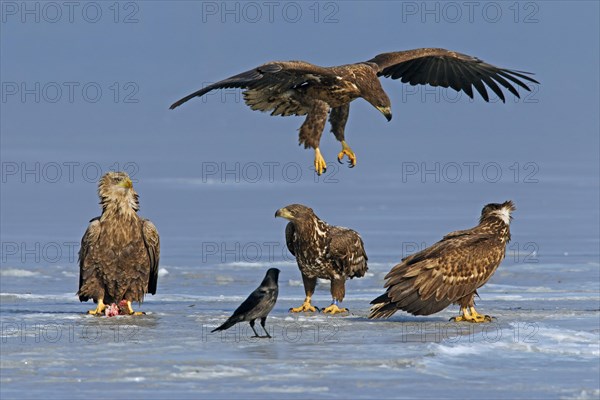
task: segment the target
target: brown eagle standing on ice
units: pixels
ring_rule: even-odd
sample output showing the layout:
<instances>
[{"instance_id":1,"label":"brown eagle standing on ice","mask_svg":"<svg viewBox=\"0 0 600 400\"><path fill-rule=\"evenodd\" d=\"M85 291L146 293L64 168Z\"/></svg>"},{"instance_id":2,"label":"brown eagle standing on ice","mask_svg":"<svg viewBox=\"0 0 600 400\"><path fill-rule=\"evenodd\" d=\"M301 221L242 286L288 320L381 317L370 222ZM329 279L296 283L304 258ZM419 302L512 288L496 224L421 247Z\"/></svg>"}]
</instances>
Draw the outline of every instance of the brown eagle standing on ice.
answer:
<instances>
[{"instance_id":1,"label":"brown eagle standing on ice","mask_svg":"<svg viewBox=\"0 0 600 400\"><path fill-rule=\"evenodd\" d=\"M288 249L296 258L298 266L301 272L306 296L303 304L299 307L290 309L291 312L313 312L317 309L310 303L318 278L331 280L331 292L333 300L331 305L323 310L324 313L340 313L349 311L345 308L339 308L337 303L343 301L345 294L345 282L347 278L363 277L367 270L367 257L362 239L356 231L347 228L330 225L318 218L311 208L298 204L293 204L277 210L275 217L281 217L290 221L286 227L286 242Z\"/></svg>"},{"instance_id":2,"label":"brown eagle standing on ice","mask_svg":"<svg viewBox=\"0 0 600 400\"><path fill-rule=\"evenodd\" d=\"M299 131L299 144L315 150L314 167L319 175L326 171L326 163L319 150L320 139L329 113L332 134L343 145L337 161L348 155L351 168L356 165L356 156L345 141L344 130L348 119L350 102L361 97L381 112L389 121L392 117L390 100L379 82L379 76L390 77L412 85L427 84L433 86L450 87L458 92L463 91L473 99L473 86L487 103L489 99L486 84L504 103L505 97L500 85L519 98L513 83L530 92L529 88L522 80L538 83L525 72L501 68L486 63L475 57L439 48L423 48L406 51L383 53L367 61L334 67L322 67L302 61L270 62L205 87L179 100L169 107L173 109L193 98L201 96L215 89L228 88L243 88L245 103L254 110L270 111L272 115L290 116L288 115L307 116Z\"/></svg>"},{"instance_id":3,"label":"brown eagle standing on ice","mask_svg":"<svg viewBox=\"0 0 600 400\"><path fill-rule=\"evenodd\" d=\"M156 294L160 248L158 232L153 223L138 216L139 205L137 193L133 189L132 181L125 172L109 172L102 177L99 183L98 190L102 212L101 216L92 219L82 239L79 255L80 275L78 296L81 302L93 299L98 306L87 313L99 316L108 308L118 307L115 314L121 313L140 315L140 312L134 312L131 306L132 300L141 303L146 293Z\"/></svg>"},{"instance_id":4,"label":"brown eagle standing on ice","mask_svg":"<svg viewBox=\"0 0 600 400\"><path fill-rule=\"evenodd\" d=\"M373 300L369 318L387 318L400 309L415 315L429 315L440 311L454 303L461 307L461 315L451 320L479 323L491 321L492 317L477 313L474 307L474 298L478 289L487 282L505 257L505 248L510 239L510 230L511 212L516 210L511 200L500 204L488 204L483 208L478 226L470 229L449 233L440 241L432 246L403 259L401 263L397 265L385 276L387 292Z\"/></svg>"}]
</instances>

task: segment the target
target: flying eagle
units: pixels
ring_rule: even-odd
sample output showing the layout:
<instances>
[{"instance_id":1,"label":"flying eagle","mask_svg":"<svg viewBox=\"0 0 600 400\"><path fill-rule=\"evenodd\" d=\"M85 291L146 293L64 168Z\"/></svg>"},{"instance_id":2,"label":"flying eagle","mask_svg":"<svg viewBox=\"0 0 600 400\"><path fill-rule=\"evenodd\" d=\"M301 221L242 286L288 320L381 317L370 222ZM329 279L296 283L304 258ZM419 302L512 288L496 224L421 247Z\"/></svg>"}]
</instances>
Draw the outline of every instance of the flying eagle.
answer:
<instances>
[{"instance_id":1,"label":"flying eagle","mask_svg":"<svg viewBox=\"0 0 600 400\"><path fill-rule=\"evenodd\" d=\"M277 210L275 217L281 217L290 221L286 227L286 242L288 249L296 258L298 266L301 272L306 296L303 304L299 307L290 309L291 312L313 312L317 309L311 305L311 300L318 278L331 280L331 292L333 300L331 305L323 310L324 313L337 313L346 312L347 308L339 308L338 303L344 299L346 278L363 277L367 270L367 257L362 239L356 231L347 228L329 225L317 217L311 208L296 203Z\"/></svg>"},{"instance_id":2,"label":"flying eagle","mask_svg":"<svg viewBox=\"0 0 600 400\"><path fill-rule=\"evenodd\" d=\"M510 239L510 229L511 213L515 208L512 201L507 201L501 204L488 204L483 208L478 226L467 230L456 231L448 234L439 242L417 253L405 258L386 275L386 293L373 300L369 318L387 318L400 309L415 315L429 315L440 311L452 304L458 304L461 308L460 315L451 320L479 323L491 321L492 317L477 313L474 307L474 298L478 289L488 281L505 257L505 248Z\"/></svg>"},{"instance_id":3,"label":"flying eagle","mask_svg":"<svg viewBox=\"0 0 600 400\"><path fill-rule=\"evenodd\" d=\"M93 315L101 315L109 304L124 304L124 313L139 315L143 313L133 311L131 301L142 302L146 293L156 294L160 248L158 231L151 221L139 217L137 213L139 209L138 194L134 191L131 179L125 172L109 172L102 177L98 186L98 192L102 209L102 216L92 219L82 239L79 254L80 275L78 297L83 302L93 298L98 307L87 312Z\"/></svg>"},{"instance_id":4,"label":"flying eagle","mask_svg":"<svg viewBox=\"0 0 600 400\"><path fill-rule=\"evenodd\" d=\"M530 88L522 80L538 83L525 72L501 68L486 63L475 57L439 48L424 48L406 51L383 53L365 62L332 67L322 67L302 61L270 62L205 87L173 103L169 109L173 109L193 98L221 88L243 88L245 103L254 110L270 111L272 115L308 115L299 132L299 144L315 150L314 167L319 175L326 171L326 163L319 150L320 138L325 126L328 114L332 132L343 148L338 155L339 162L347 155L352 168L356 163L356 156L345 140L344 130L348 119L350 102L361 97L381 112L389 121L392 117L390 100L379 82L379 76L390 77L412 85L426 84L463 91L473 99L473 86L487 103L489 99L486 85L504 102L505 98L501 85L518 98L515 84L530 92Z\"/></svg>"},{"instance_id":5,"label":"flying eagle","mask_svg":"<svg viewBox=\"0 0 600 400\"><path fill-rule=\"evenodd\" d=\"M261 338L272 338L265 326L267 317L275 305L278 295L278 279L280 270L276 268L270 268L267 272L260 286L252 292L246 300L235 310L233 314L225 323L211 331L211 333L228 329L239 322L248 321L256 337ZM261 337L254 328L256 319L260 318L262 327L266 335Z\"/></svg>"}]
</instances>

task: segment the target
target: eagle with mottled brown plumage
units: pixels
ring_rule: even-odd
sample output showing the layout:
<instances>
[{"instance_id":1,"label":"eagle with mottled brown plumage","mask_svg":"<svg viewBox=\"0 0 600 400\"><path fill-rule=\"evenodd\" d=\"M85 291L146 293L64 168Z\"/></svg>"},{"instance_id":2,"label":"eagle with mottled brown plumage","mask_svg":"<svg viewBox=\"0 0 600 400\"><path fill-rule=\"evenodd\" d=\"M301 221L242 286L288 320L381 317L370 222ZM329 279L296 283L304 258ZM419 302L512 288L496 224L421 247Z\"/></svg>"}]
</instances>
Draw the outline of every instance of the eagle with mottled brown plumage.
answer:
<instances>
[{"instance_id":1,"label":"eagle with mottled brown plumage","mask_svg":"<svg viewBox=\"0 0 600 400\"><path fill-rule=\"evenodd\" d=\"M491 321L491 316L478 314L474 307L474 297L477 293L477 289L484 285L494 273L505 256L505 248L510 239L510 230L511 212L516 210L511 200L500 204L488 204L482 210L479 225L473 228L449 233L439 242L417 253L405 258L386 275L386 293L373 300L369 318L387 318L400 309L415 315L428 315L439 312L452 304L459 304L461 314L451 320L479 323Z\"/></svg>"},{"instance_id":2,"label":"eagle with mottled brown plumage","mask_svg":"<svg viewBox=\"0 0 600 400\"><path fill-rule=\"evenodd\" d=\"M109 305L119 304L122 313L140 315L140 312L134 312L131 306L131 301L142 302L146 293L156 294L160 251L159 235L152 221L138 217L139 206L138 195L134 190L131 179L125 172L109 172L102 177L98 186L98 193L102 210L101 216L92 219L82 239L79 255L80 274L78 295L81 302L93 299L98 306L87 313L94 315L101 315Z\"/></svg>"},{"instance_id":3,"label":"eagle with mottled brown plumage","mask_svg":"<svg viewBox=\"0 0 600 400\"><path fill-rule=\"evenodd\" d=\"M327 165L319 149L320 138L324 129L328 114L332 132L343 148L338 155L339 162L347 155L351 167L356 166L356 156L345 140L344 130L348 119L350 102L358 98L363 98L382 113L389 121L392 117L390 100L381 85L378 78L384 76L414 85L428 84L432 86L450 87L458 92L463 91L473 99L473 88L489 103L489 97L486 86L490 89L504 102L505 97L501 86L520 98L514 84L530 92L529 87L522 80L537 83L528 72L500 68L471 56L439 48L423 48L406 51L383 53L367 61L354 64L330 67L322 67L302 61L269 62L258 67L207 86L173 103L169 109L173 109L193 98L201 96L213 90L225 88L243 88L245 103L253 109L283 116L307 116L299 131L299 144L315 150L314 167L319 175L326 170Z\"/></svg>"},{"instance_id":4,"label":"eagle with mottled brown plumage","mask_svg":"<svg viewBox=\"0 0 600 400\"><path fill-rule=\"evenodd\" d=\"M349 311L345 308L341 308L337 305L345 298L345 279L364 276L367 270L367 257L362 239L357 232L348 228L330 225L318 218L311 208L298 204L293 204L277 210L275 217L281 217L290 221L287 225L285 235L288 249L296 258L298 266L301 272L306 296L303 304L299 307L290 309L290 312L313 312L317 310L311 303L311 298L314 292L318 278L330 280L331 286L332 304L322 312L334 314Z\"/></svg>"}]
</instances>

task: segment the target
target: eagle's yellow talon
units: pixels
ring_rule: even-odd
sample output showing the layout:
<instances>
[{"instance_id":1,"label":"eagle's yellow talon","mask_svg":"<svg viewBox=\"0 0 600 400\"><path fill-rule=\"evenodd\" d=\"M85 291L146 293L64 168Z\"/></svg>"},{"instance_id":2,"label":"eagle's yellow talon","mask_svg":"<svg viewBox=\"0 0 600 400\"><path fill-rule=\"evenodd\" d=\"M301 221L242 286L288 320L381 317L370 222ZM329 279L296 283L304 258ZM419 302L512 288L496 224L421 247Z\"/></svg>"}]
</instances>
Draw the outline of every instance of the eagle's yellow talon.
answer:
<instances>
[{"instance_id":1,"label":"eagle's yellow talon","mask_svg":"<svg viewBox=\"0 0 600 400\"><path fill-rule=\"evenodd\" d=\"M105 309L106 309L106 305L104 304L102 299L98 299L96 308L92 310L88 310L87 313L87 314L94 315L101 315L103 314Z\"/></svg>"},{"instance_id":2,"label":"eagle's yellow talon","mask_svg":"<svg viewBox=\"0 0 600 400\"><path fill-rule=\"evenodd\" d=\"M355 154L345 141L342 141L342 149L340 153L339 152L337 157L339 162L341 163L344 156L348 156L349 160L350 168L354 167L356 164L356 156Z\"/></svg>"},{"instance_id":3,"label":"eagle's yellow talon","mask_svg":"<svg viewBox=\"0 0 600 400\"><path fill-rule=\"evenodd\" d=\"M451 318L450 321L459 322L465 322L478 323L491 322L493 318L492 316L479 314L474 307L470 307L470 311L463 307L461 310L461 315L456 317Z\"/></svg>"},{"instance_id":4,"label":"eagle's yellow talon","mask_svg":"<svg viewBox=\"0 0 600 400\"><path fill-rule=\"evenodd\" d=\"M297 313L300 312L316 312L317 310L316 308L309 303L308 302L304 302L300 307L292 308L289 309L289 312Z\"/></svg>"},{"instance_id":5,"label":"eagle's yellow talon","mask_svg":"<svg viewBox=\"0 0 600 400\"><path fill-rule=\"evenodd\" d=\"M336 314L339 313L347 312L349 311L345 308L339 308L337 304L332 304L326 308L321 311L324 313Z\"/></svg>"},{"instance_id":6,"label":"eagle's yellow talon","mask_svg":"<svg viewBox=\"0 0 600 400\"><path fill-rule=\"evenodd\" d=\"M315 170L318 175L320 175L325 172L326 172L327 166L326 162L322 156L320 151L319 148L315 148L315 158L314 162Z\"/></svg>"},{"instance_id":7,"label":"eagle's yellow talon","mask_svg":"<svg viewBox=\"0 0 600 400\"><path fill-rule=\"evenodd\" d=\"M143 312L135 312L132 307L131 305L131 301L127 301L126 311L128 315L132 315L136 316L145 315L145 313Z\"/></svg>"},{"instance_id":8,"label":"eagle's yellow talon","mask_svg":"<svg viewBox=\"0 0 600 400\"><path fill-rule=\"evenodd\" d=\"M316 312L317 308L311 305L311 297L307 296L304 301L304 302L300 307L292 308L289 309L289 312L297 313L300 312Z\"/></svg>"}]
</instances>

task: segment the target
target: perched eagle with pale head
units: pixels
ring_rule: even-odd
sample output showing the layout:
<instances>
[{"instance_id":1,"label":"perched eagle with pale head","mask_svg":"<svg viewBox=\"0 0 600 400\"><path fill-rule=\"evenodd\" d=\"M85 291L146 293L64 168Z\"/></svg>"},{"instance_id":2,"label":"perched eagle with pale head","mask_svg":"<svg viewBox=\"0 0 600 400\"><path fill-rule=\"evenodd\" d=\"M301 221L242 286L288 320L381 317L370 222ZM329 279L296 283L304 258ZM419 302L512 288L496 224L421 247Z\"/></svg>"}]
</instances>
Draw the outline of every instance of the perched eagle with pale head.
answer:
<instances>
[{"instance_id":1,"label":"perched eagle with pale head","mask_svg":"<svg viewBox=\"0 0 600 400\"><path fill-rule=\"evenodd\" d=\"M489 97L486 86L490 89L504 102L505 98L501 85L518 98L519 94L514 84L530 92L530 89L522 80L537 83L528 72L500 68L471 56L439 48L423 48L406 51L383 53L367 61L342 66L322 67L302 61L269 62L250 70L209 85L173 103L169 109L173 109L193 98L201 96L215 89L230 88L243 88L245 103L254 110L269 112L273 115L287 116L292 115L307 116L299 131L299 144L315 150L314 167L319 175L325 171L327 165L319 150L320 139L325 126L328 114L332 132L343 148L338 155L339 162L347 155L352 168L356 163L356 156L345 140L344 130L348 119L350 102L358 98L363 98L382 113L389 121L392 117L390 100L379 82L379 77L389 77L413 85L428 84L432 86L450 87L458 92L463 91L473 99L473 88L489 103Z\"/></svg>"},{"instance_id":2,"label":"perched eagle with pale head","mask_svg":"<svg viewBox=\"0 0 600 400\"><path fill-rule=\"evenodd\" d=\"M512 201L507 201L501 204L487 204L482 211L479 224L474 228L449 233L439 242L417 253L405 258L386 275L386 293L373 300L369 318L387 318L400 309L415 315L428 315L436 313L454 303L460 306L460 315L451 320L479 323L491 321L491 316L478 314L474 307L474 297L477 293L477 289L484 285L494 273L504 258L506 246L510 239L510 230L511 212L516 209Z\"/></svg>"},{"instance_id":3,"label":"perched eagle with pale head","mask_svg":"<svg viewBox=\"0 0 600 400\"><path fill-rule=\"evenodd\" d=\"M108 305L115 303L123 306L123 313L139 315L143 313L133 311L131 301L142 302L146 293L156 294L160 249L159 236L156 228L151 221L139 217L137 213L139 209L138 194L134 191L131 179L125 172L109 172L102 177L98 186L98 193L102 210L101 216L92 219L82 239L79 254L80 275L78 296L81 302L93 299L97 306L94 310L87 311L89 314L98 315L102 314Z\"/></svg>"},{"instance_id":4,"label":"perched eagle with pale head","mask_svg":"<svg viewBox=\"0 0 600 400\"><path fill-rule=\"evenodd\" d=\"M311 208L298 204L293 204L277 210L275 217L281 217L291 221L287 224L285 235L288 249L296 258L298 266L301 272L306 296L303 304L299 307L290 309L291 312L313 312L317 309L310 303L318 278L331 280L332 305L322 310L325 313L337 313L346 312L347 308L341 308L337 305L345 298L345 279L364 276L367 270L367 257L362 239L357 232L348 228L330 225L318 218Z\"/></svg>"}]
</instances>

